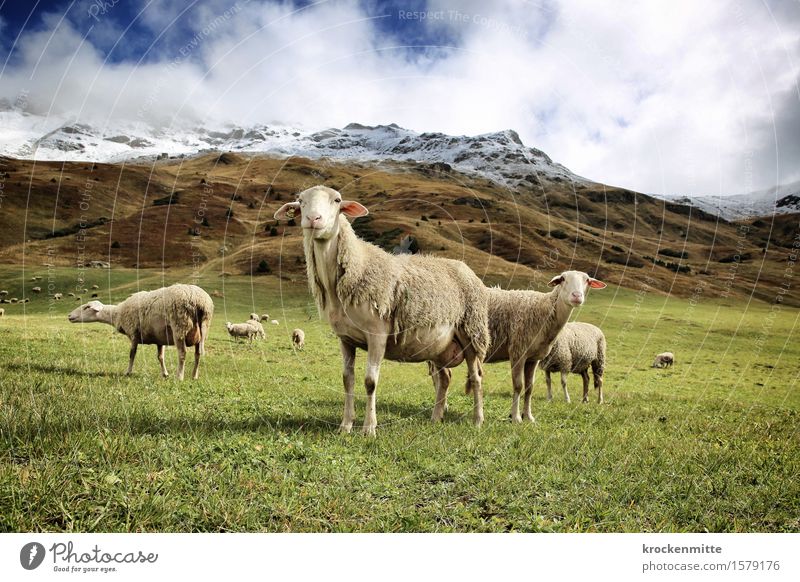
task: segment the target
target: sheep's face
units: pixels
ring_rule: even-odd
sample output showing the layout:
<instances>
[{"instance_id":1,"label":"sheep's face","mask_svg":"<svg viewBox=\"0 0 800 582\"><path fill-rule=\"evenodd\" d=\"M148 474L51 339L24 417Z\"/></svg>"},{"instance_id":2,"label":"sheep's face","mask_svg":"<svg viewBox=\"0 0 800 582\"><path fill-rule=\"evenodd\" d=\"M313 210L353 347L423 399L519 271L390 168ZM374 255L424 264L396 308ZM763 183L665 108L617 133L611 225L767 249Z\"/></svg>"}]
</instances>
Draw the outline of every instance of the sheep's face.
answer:
<instances>
[{"instance_id":1,"label":"sheep's face","mask_svg":"<svg viewBox=\"0 0 800 582\"><path fill-rule=\"evenodd\" d=\"M576 307L582 305L590 287L599 289L607 287L605 283L591 277L586 273L578 271L566 271L550 280L549 285L554 287L558 286L559 300L571 307Z\"/></svg>"},{"instance_id":2,"label":"sheep's face","mask_svg":"<svg viewBox=\"0 0 800 582\"><path fill-rule=\"evenodd\" d=\"M274 219L293 218L298 210L301 215L301 227L313 238L319 240L325 240L333 238L338 232L338 217L340 213L353 217L364 216L368 214L368 210L358 202L343 200L341 194L335 190L324 186L315 186L300 193L296 202L284 204L274 215Z\"/></svg>"},{"instance_id":3,"label":"sheep's face","mask_svg":"<svg viewBox=\"0 0 800 582\"><path fill-rule=\"evenodd\" d=\"M103 310L104 306L100 301L90 301L90 302L80 306L74 310L69 314L68 318L71 323L83 323L100 321L100 312Z\"/></svg>"}]
</instances>

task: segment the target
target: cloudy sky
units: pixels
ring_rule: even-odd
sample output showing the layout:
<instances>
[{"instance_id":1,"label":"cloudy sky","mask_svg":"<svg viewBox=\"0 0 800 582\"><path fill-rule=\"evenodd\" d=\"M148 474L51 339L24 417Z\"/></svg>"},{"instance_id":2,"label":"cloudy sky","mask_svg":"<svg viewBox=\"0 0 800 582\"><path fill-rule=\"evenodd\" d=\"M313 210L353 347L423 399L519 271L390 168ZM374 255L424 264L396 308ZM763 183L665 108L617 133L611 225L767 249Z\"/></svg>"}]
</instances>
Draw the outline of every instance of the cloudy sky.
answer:
<instances>
[{"instance_id":1,"label":"cloudy sky","mask_svg":"<svg viewBox=\"0 0 800 582\"><path fill-rule=\"evenodd\" d=\"M728 195L800 180L800 0L750 0L698 2L694 0L594 1L365 0L304 2L253 0L91 0L23 2L0 0L0 96L40 114L70 114L93 124L134 118L144 110L151 123L167 126L199 122L216 124L287 123L314 129L356 122L367 124L394 123L419 131L474 134L514 128L526 143L539 148L580 175L650 193Z\"/></svg>"}]
</instances>

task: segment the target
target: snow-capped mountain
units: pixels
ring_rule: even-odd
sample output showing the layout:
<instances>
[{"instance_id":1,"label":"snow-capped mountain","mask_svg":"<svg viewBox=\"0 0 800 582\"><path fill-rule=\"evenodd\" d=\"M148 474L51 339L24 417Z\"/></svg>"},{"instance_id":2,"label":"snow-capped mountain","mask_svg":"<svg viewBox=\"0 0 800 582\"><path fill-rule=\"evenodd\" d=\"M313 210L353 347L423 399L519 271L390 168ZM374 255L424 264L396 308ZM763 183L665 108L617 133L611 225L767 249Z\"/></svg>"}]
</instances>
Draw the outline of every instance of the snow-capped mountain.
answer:
<instances>
[{"instance_id":1,"label":"snow-capped mountain","mask_svg":"<svg viewBox=\"0 0 800 582\"><path fill-rule=\"evenodd\" d=\"M728 220L738 220L767 215L800 212L800 181L743 194L728 196L703 196L689 197L685 196L667 197L670 201L693 206L712 214L718 215Z\"/></svg>"},{"instance_id":2,"label":"snow-capped mountain","mask_svg":"<svg viewBox=\"0 0 800 582\"><path fill-rule=\"evenodd\" d=\"M475 136L452 136L439 133L419 133L394 125L366 126L352 123L343 128L312 131L283 126L226 127L222 128L190 127L157 128L142 122L117 122L100 127L58 116L45 117L33 115L8 107L0 111L0 155L26 159L49 160L113 162L136 159L154 159L160 156L191 155L213 150L317 158L326 157L338 160L376 161L387 160L445 163L460 171L484 176L494 181L514 188L539 185L541 181L588 182L550 159L544 152L524 145L515 131L511 130Z\"/></svg>"}]
</instances>

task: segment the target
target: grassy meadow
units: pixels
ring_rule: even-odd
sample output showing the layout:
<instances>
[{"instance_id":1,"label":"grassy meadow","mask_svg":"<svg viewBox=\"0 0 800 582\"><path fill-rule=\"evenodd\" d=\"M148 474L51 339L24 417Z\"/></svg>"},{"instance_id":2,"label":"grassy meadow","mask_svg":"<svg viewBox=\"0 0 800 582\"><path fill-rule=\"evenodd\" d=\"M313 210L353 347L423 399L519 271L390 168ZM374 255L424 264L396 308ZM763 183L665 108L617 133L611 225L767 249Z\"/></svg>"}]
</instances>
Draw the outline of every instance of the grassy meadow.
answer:
<instances>
[{"instance_id":1,"label":"grassy meadow","mask_svg":"<svg viewBox=\"0 0 800 582\"><path fill-rule=\"evenodd\" d=\"M125 377L129 340L103 324L73 325L65 320L76 301L51 302L42 294L26 305L7 305L0 321L0 531L471 531L800 531L800 424L798 309L757 302L727 301L698 292L691 300L613 287L592 293L574 318L602 326L609 344L605 405L580 404L580 377L569 377L573 404L565 404L556 378L553 403L544 399L544 377L536 375L533 424L513 425L507 420L511 390L508 364L488 364L484 383L486 424L478 431L471 424L471 399L463 394L464 366L455 371L445 424L431 425L433 390L424 365L384 362L378 393L378 438L336 434L343 403L338 342L318 317L302 280L291 284L274 277L206 277L198 282L208 291L220 291L200 381L160 379L154 346L140 346L133 377ZM88 270L85 285L99 284L101 301L118 301L135 291L181 280L181 273ZM244 320L251 311L269 314L281 324L266 326L267 339L249 344L229 339L223 322ZM21 297L20 284L35 273L0 267L0 286ZM651 370L653 355L666 349L677 354L672 369ZM288 340L294 326L306 330L306 350L295 353ZM68 292L76 271L56 268L57 291ZM363 421L364 389L357 379L357 426ZM356 374L363 376L365 354L359 351ZM175 349L169 348L168 366L174 375Z\"/></svg>"}]
</instances>

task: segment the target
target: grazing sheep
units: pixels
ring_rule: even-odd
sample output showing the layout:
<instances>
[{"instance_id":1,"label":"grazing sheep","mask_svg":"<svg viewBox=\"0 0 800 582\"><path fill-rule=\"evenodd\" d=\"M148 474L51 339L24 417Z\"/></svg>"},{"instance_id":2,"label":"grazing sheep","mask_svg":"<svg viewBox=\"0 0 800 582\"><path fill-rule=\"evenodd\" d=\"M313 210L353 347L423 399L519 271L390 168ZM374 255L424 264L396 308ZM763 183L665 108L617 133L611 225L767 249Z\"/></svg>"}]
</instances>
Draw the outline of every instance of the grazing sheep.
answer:
<instances>
[{"instance_id":1,"label":"grazing sheep","mask_svg":"<svg viewBox=\"0 0 800 582\"><path fill-rule=\"evenodd\" d=\"M75 297L75 293L71 292L69 292L68 295L70 297Z\"/></svg>"},{"instance_id":2,"label":"grazing sheep","mask_svg":"<svg viewBox=\"0 0 800 582\"><path fill-rule=\"evenodd\" d=\"M279 325L279 321L274 319L270 321L270 324L275 325Z\"/></svg>"},{"instance_id":3,"label":"grazing sheep","mask_svg":"<svg viewBox=\"0 0 800 582\"><path fill-rule=\"evenodd\" d=\"M225 326L230 336L236 339L241 338L246 338L251 341L257 336L258 330L252 325L249 322L234 324L230 322L226 322Z\"/></svg>"},{"instance_id":4,"label":"grazing sheep","mask_svg":"<svg viewBox=\"0 0 800 582\"><path fill-rule=\"evenodd\" d=\"M95 284L96 285L92 285L91 288L93 290L98 290L99 288L99 286Z\"/></svg>"},{"instance_id":5,"label":"grazing sheep","mask_svg":"<svg viewBox=\"0 0 800 582\"><path fill-rule=\"evenodd\" d=\"M0 290L0 296L7 296L9 292L6 290Z\"/></svg>"},{"instance_id":6,"label":"grazing sheep","mask_svg":"<svg viewBox=\"0 0 800 582\"><path fill-rule=\"evenodd\" d=\"M249 320L254 321L259 321L259 315L255 313L250 313L249 318Z\"/></svg>"},{"instance_id":7,"label":"grazing sheep","mask_svg":"<svg viewBox=\"0 0 800 582\"><path fill-rule=\"evenodd\" d=\"M55 293L53 296L54 300L61 300L63 296L63 294L61 293Z\"/></svg>"},{"instance_id":8,"label":"grazing sheep","mask_svg":"<svg viewBox=\"0 0 800 582\"><path fill-rule=\"evenodd\" d=\"M42 290L41 287L36 286L38 287L32 287L32 292L37 293L41 293Z\"/></svg>"},{"instance_id":9,"label":"grazing sheep","mask_svg":"<svg viewBox=\"0 0 800 582\"><path fill-rule=\"evenodd\" d=\"M245 322L255 328L257 333L256 336L258 338L265 339L266 337L265 331L261 323L256 320L251 319Z\"/></svg>"},{"instance_id":10,"label":"grazing sheep","mask_svg":"<svg viewBox=\"0 0 800 582\"><path fill-rule=\"evenodd\" d=\"M14 297L13 297L9 299L9 302L13 304L17 303L19 301L18 298Z\"/></svg>"},{"instance_id":11,"label":"grazing sheep","mask_svg":"<svg viewBox=\"0 0 800 582\"><path fill-rule=\"evenodd\" d=\"M126 373L131 375L138 344L156 344L157 355L163 377L169 376L164 361L164 346L176 345L178 352L177 378L183 381L186 351L187 347L195 346L195 362L192 377L198 379L200 358L205 353L204 346L215 307L210 297L200 286L177 284L155 290L135 293L118 305L105 305L99 301L94 300L75 309L69 316L69 322L76 323L103 322L113 326L131 340L129 365Z\"/></svg>"},{"instance_id":12,"label":"grazing sheep","mask_svg":"<svg viewBox=\"0 0 800 582\"><path fill-rule=\"evenodd\" d=\"M560 372L561 376L561 383L566 402L571 402L567 387L567 377L569 373L581 374L583 381L583 403L588 402L589 380L589 368L591 368L594 380L594 385L598 392L598 403L603 403L603 377L605 364L606 340L602 331L596 326L586 323L573 322L566 324L557 337L549 352L541 362L540 367L545 373L547 389L547 399L552 401L551 373Z\"/></svg>"},{"instance_id":13,"label":"grazing sheep","mask_svg":"<svg viewBox=\"0 0 800 582\"><path fill-rule=\"evenodd\" d=\"M98 296L98 294L96 293L92 293L91 296L91 298L97 298Z\"/></svg>"},{"instance_id":14,"label":"grazing sheep","mask_svg":"<svg viewBox=\"0 0 800 582\"><path fill-rule=\"evenodd\" d=\"M5 310L4 308L0 308L0 317L3 317L5 314Z\"/></svg>"},{"instance_id":15,"label":"grazing sheep","mask_svg":"<svg viewBox=\"0 0 800 582\"><path fill-rule=\"evenodd\" d=\"M304 349L304 343L305 335L303 329L295 328L292 333L292 342L295 348L300 349Z\"/></svg>"},{"instance_id":16,"label":"grazing sheep","mask_svg":"<svg viewBox=\"0 0 800 582\"><path fill-rule=\"evenodd\" d=\"M260 317L260 321L270 321L270 317L269 314L262 314Z\"/></svg>"},{"instance_id":17,"label":"grazing sheep","mask_svg":"<svg viewBox=\"0 0 800 582\"><path fill-rule=\"evenodd\" d=\"M474 394L473 420L477 426L483 423L481 364L489 344L486 288L470 268L460 261L421 255L392 255L358 238L346 217L367 216L368 210L357 202L343 200L339 192L325 186L317 186L301 192L295 202L285 204L273 215L277 219L291 218L300 211L309 286L322 318L327 320L339 339L343 359L344 409L340 430L350 433L354 419L354 364L357 347L367 351L365 383L367 402L363 429L366 435L374 435L376 430L376 391L382 359L415 362L431 360L441 367L454 366L466 358L469 370L469 382ZM447 393L438 393L432 420L442 420Z\"/></svg>"},{"instance_id":18,"label":"grazing sheep","mask_svg":"<svg viewBox=\"0 0 800 582\"><path fill-rule=\"evenodd\" d=\"M671 367L674 363L674 354L671 352L663 352L656 356L652 366L654 368L658 368Z\"/></svg>"},{"instance_id":19,"label":"grazing sheep","mask_svg":"<svg viewBox=\"0 0 800 582\"><path fill-rule=\"evenodd\" d=\"M19 303L24 304L28 303L31 300L28 298L23 298L23 299L19 301Z\"/></svg>"}]
</instances>

